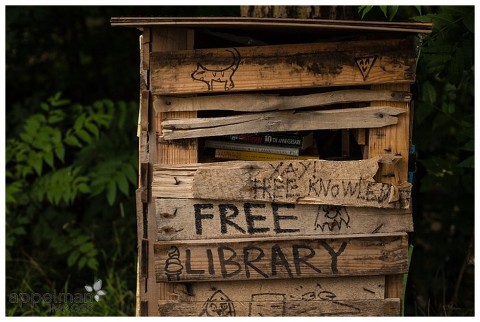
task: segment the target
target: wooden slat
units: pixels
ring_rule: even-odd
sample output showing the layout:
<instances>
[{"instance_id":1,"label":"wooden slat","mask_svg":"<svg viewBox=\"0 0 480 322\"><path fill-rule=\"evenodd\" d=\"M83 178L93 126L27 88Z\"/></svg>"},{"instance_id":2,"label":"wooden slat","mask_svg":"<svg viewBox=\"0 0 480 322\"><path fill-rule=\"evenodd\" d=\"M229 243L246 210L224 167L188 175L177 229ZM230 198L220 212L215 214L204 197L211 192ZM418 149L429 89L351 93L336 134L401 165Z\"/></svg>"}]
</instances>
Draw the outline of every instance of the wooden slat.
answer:
<instances>
[{"instance_id":1,"label":"wooden slat","mask_svg":"<svg viewBox=\"0 0 480 322\"><path fill-rule=\"evenodd\" d=\"M138 253L137 260L137 280L136 303L136 316L142 316L149 313L144 310L145 306L141 303L145 303L146 293L146 274L142 274L148 269L147 259L143 257L148 254L143 253L143 240L147 235L145 224L148 214L145 210L149 192L149 167L148 163L150 157L148 145L149 102L148 83L149 58L146 52L149 52L150 27L145 29L139 39L140 64L139 68L140 72L140 82L139 111L137 129L137 135L139 139L138 146L138 188L136 194L137 226L137 249Z\"/></svg>"},{"instance_id":2,"label":"wooden slat","mask_svg":"<svg viewBox=\"0 0 480 322\"><path fill-rule=\"evenodd\" d=\"M110 21L112 26L128 26L135 27L144 26L184 27L201 28L238 28L252 30L258 29L261 30L269 29L292 30L300 32L310 30L318 32L322 30L333 31L344 30L351 33L353 31L370 31L424 33L430 33L432 28L432 23L406 22L361 21L354 20L305 19L280 18L229 17L112 17Z\"/></svg>"},{"instance_id":3,"label":"wooden slat","mask_svg":"<svg viewBox=\"0 0 480 322\"><path fill-rule=\"evenodd\" d=\"M157 112L188 111L225 110L251 112L262 112L276 110L284 110L324 106L343 103L365 102L378 101L411 101L411 94L407 92L353 89L351 90L343 90L305 95L286 96L271 94L230 94L210 96L188 97L158 96L153 96L153 106Z\"/></svg>"},{"instance_id":4,"label":"wooden slat","mask_svg":"<svg viewBox=\"0 0 480 322\"><path fill-rule=\"evenodd\" d=\"M253 294L264 293L280 293L285 294L286 298L290 300L319 300L327 295L337 300L354 300L361 299L368 300L384 298L385 277L380 275L378 276L365 276L333 277L295 279L262 280L238 281L210 281L195 283L172 283L175 296L175 300L186 302L200 302L205 301L218 291L231 294L231 300L240 301L250 301Z\"/></svg>"},{"instance_id":5,"label":"wooden slat","mask_svg":"<svg viewBox=\"0 0 480 322\"><path fill-rule=\"evenodd\" d=\"M284 297L286 301L309 301L330 300L334 301L357 300L384 300L384 276L362 276L357 277L316 278L298 279L270 280L240 281L219 282L211 281L199 283L173 283L173 292L176 297L174 303L182 302L189 303L199 302L202 306L206 303L216 303L223 296L225 301L244 302L253 302L252 305L259 305L258 301L271 300L277 296ZM174 313L166 310L164 305L160 305L160 315L168 315ZM244 314L237 311L237 316ZM183 312L175 313L184 316ZM160 304L167 303L160 300Z\"/></svg>"},{"instance_id":6,"label":"wooden slat","mask_svg":"<svg viewBox=\"0 0 480 322\"><path fill-rule=\"evenodd\" d=\"M414 71L415 55L413 42L409 39L390 39L386 40L373 40L342 42L333 42L270 46L212 49L166 52L152 52L150 56L151 62L151 90L154 95L169 94L220 92L316 87L327 86L367 85L385 83L413 83L415 79Z\"/></svg>"},{"instance_id":7,"label":"wooden slat","mask_svg":"<svg viewBox=\"0 0 480 322\"><path fill-rule=\"evenodd\" d=\"M183 198L248 201L261 201L282 203L321 204L341 206L371 207L378 208L409 208L410 202L411 185L407 183L400 185L396 185L384 183L376 183L373 179L378 169L379 157L366 160L349 161L301 160L275 161L238 161L198 164L189 164L172 166L160 165L155 166L152 187L152 197Z\"/></svg>"},{"instance_id":8,"label":"wooden slat","mask_svg":"<svg viewBox=\"0 0 480 322\"><path fill-rule=\"evenodd\" d=\"M167 164L197 162L198 158L197 144L197 140L185 140L173 143L163 142L157 142L157 133L161 132L161 123L164 118L177 117L185 118L190 117L196 117L196 112L160 113L154 113L152 106L149 107L149 144L150 164L157 162ZM171 51L189 49L193 48L192 43L193 34L188 30L181 28L152 28L151 32L150 41L151 41L149 50L158 52L165 51ZM157 283L155 277L155 271L153 257L153 243L149 243L147 252L149 260L148 264L145 300L142 304L143 311L149 316L154 316L158 315L158 309L157 304L158 300L167 300L171 299L172 289L170 285L166 283ZM154 200L151 199L148 205L148 223L155 223L155 207ZM156 234L156 225L148 224L148 238L154 241ZM153 65L149 64L149 76L151 76L152 66ZM151 85L151 78L148 83Z\"/></svg>"},{"instance_id":9,"label":"wooden slat","mask_svg":"<svg viewBox=\"0 0 480 322\"><path fill-rule=\"evenodd\" d=\"M197 240L231 238L290 236L317 236L347 234L364 234L401 232L412 231L413 225L411 211L407 210L364 208L321 205L276 204L266 203L243 203L230 200L226 201L220 201L189 199L157 199L156 204L158 235L157 240Z\"/></svg>"},{"instance_id":10,"label":"wooden slat","mask_svg":"<svg viewBox=\"0 0 480 322\"><path fill-rule=\"evenodd\" d=\"M252 238L237 240L233 239L217 241L185 241L157 242L154 246L156 277L158 282L167 281L174 282L185 281L270 279L315 277L332 276L347 276L380 275L404 273L407 268L407 233L395 235L359 235L354 238L350 236L339 236L334 239L308 238L287 238L283 237L269 238Z\"/></svg>"},{"instance_id":11,"label":"wooden slat","mask_svg":"<svg viewBox=\"0 0 480 322\"><path fill-rule=\"evenodd\" d=\"M226 300L224 294L216 293L217 297L205 302L188 302L166 301L159 301L158 306L159 311L162 316L190 316L213 317L239 317L244 316L255 317L307 317L330 316L396 316L400 306L400 299L370 300L330 300L330 299L306 301L294 301L286 299L280 294L256 294L251 301L232 301Z\"/></svg>"},{"instance_id":12,"label":"wooden slat","mask_svg":"<svg viewBox=\"0 0 480 322\"><path fill-rule=\"evenodd\" d=\"M365 108L356 108L314 111L288 111L257 113L252 113L226 117L201 118L191 119L173 119L162 121L163 131L163 139L168 140L201 137L242 134L264 132L277 132L311 130L328 130L362 128L376 128L390 125L398 123L396 115L404 112L404 110L387 107L369 107Z\"/></svg>"},{"instance_id":13,"label":"wooden slat","mask_svg":"<svg viewBox=\"0 0 480 322\"><path fill-rule=\"evenodd\" d=\"M369 132L369 150L368 148L369 158L386 152L401 155L403 159L394 167L386 164L381 166L379 171L376 176L378 181L396 184L408 181L408 162L409 150L411 143L411 126L410 105L408 102L404 103L394 102L372 102L371 106L382 105L387 105L403 109L407 112L398 117L398 125L386 127L381 129L371 129ZM403 275L391 275L387 276L386 291L386 297L391 298L402 298L403 286ZM395 84L397 85L388 85L376 86L374 90L390 90L409 91L409 85Z\"/></svg>"}]
</instances>

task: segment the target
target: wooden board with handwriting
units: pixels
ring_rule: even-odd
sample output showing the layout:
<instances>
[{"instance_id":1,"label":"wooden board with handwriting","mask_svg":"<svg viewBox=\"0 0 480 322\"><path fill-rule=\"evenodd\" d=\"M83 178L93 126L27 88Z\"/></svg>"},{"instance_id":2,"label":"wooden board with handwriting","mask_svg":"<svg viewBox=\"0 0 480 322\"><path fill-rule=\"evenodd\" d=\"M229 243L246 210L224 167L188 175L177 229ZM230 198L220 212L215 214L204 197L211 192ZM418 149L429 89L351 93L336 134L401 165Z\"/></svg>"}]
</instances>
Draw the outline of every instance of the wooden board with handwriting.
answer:
<instances>
[{"instance_id":1,"label":"wooden board with handwriting","mask_svg":"<svg viewBox=\"0 0 480 322\"><path fill-rule=\"evenodd\" d=\"M317 205L283 204L260 202L219 201L213 200L187 199L156 199L156 215L158 231L157 240L197 240L231 238L294 236L315 236L355 234L365 234L406 232L413 231L413 223L411 211L402 209L388 209Z\"/></svg>"},{"instance_id":2,"label":"wooden board with handwriting","mask_svg":"<svg viewBox=\"0 0 480 322\"><path fill-rule=\"evenodd\" d=\"M353 238L349 236L340 236L333 239L296 238L256 238L213 241L184 241L158 242L154 244L155 269L157 281L182 282L193 281L220 280L225 281L234 280L300 278L331 276L347 276L380 275L406 272L407 266L407 235L405 233L394 235L364 235Z\"/></svg>"}]
</instances>

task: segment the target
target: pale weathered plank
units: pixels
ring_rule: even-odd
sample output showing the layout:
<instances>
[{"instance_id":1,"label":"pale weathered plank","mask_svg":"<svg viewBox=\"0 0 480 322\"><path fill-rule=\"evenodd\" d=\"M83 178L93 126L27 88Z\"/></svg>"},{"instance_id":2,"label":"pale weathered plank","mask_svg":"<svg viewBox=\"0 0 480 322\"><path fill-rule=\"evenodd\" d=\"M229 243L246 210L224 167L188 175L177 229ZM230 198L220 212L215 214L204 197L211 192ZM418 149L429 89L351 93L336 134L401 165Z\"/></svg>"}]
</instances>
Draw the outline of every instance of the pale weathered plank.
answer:
<instances>
[{"instance_id":1,"label":"pale weathered plank","mask_svg":"<svg viewBox=\"0 0 480 322\"><path fill-rule=\"evenodd\" d=\"M306 301L286 299L282 293L265 294L263 293L255 294L250 301L233 301L224 293L217 292L213 297L204 302L159 301L158 306L160 315L165 316L190 316L213 317L238 317L242 316L259 317L281 317L288 316L292 317L323 316L396 316L400 307L400 299L366 300L337 300L328 298L317 300L308 300Z\"/></svg>"},{"instance_id":2,"label":"pale weathered plank","mask_svg":"<svg viewBox=\"0 0 480 322\"><path fill-rule=\"evenodd\" d=\"M333 42L287 45L193 50L165 52L152 52L150 56L151 62L151 90L154 95L236 91L258 90L333 86L367 85L383 83L413 83L415 79L414 68L415 60L414 45L411 39L383 39L376 40Z\"/></svg>"},{"instance_id":3,"label":"pale weathered plank","mask_svg":"<svg viewBox=\"0 0 480 322\"><path fill-rule=\"evenodd\" d=\"M190 199L156 199L157 225L158 229L157 240L196 240L232 238L291 236L317 236L347 234L359 234L405 232L414 230L411 210L367 208L320 205L281 204L240 202L231 200L221 201Z\"/></svg>"},{"instance_id":4,"label":"pale weathered plank","mask_svg":"<svg viewBox=\"0 0 480 322\"><path fill-rule=\"evenodd\" d=\"M407 234L390 235L376 234L375 235L337 236L333 239L311 238L288 238L284 237L268 238L251 238L214 241L185 241L157 242L154 246L156 277L158 282L166 281L175 282L186 281L271 279L334 276L352 276L393 274L404 273L407 268Z\"/></svg>"},{"instance_id":5,"label":"pale weathered plank","mask_svg":"<svg viewBox=\"0 0 480 322\"><path fill-rule=\"evenodd\" d=\"M212 281L189 283L170 283L173 285L174 299L179 301L200 302L205 301L218 291L230 294L233 296L232 300L239 301L250 301L253 294L264 293L284 293L289 300L318 300L327 295L337 300L376 299L383 299L384 295L385 277L380 275L375 276L363 276L331 277L296 279L263 280L237 281Z\"/></svg>"},{"instance_id":6,"label":"pale weathered plank","mask_svg":"<svg viewBox=\"0 0 480 322\"><path fill-rule=\"evenodd\" d=\"M328 130L362 128L374 128L383 127L397 123L397 115L404 112L404 110L391 107L368 107L364 108L357 108L311 111L288 111L253 113L224 117L184 119L168 119L162 122L162 138L167 140L213 136L267 132L299 131L310 130Z\"/></svg>"},{"instance_id":7,"label":"pale weathered plank","mask_svg":"<svg viewBox=\"0 0 480 322\"><path fill-rule=\"evenodd\" d=\"M285 110L324 106L343 103L365 102L378 101L411 101L411 96L410 92L354 89L304 95L286 96L271 94L230 94L210 96L188 97L158 96L153 96L153 106L157 112L188 111L225 110L251 112L262 112L276 110Z\"/></svg>"},{"instance_id":8,"label":"pale weathered plank","mask_svg":"<svg viewBox=\"0 0 480 322\"><path fill-rule=\"evenodd\" d=\"M197 140L186 140L175 142L157 142L157 135L161 130L161 122L164 118L179 117L183 118L192 117L196 117L196 112L154 113L150 100L149 112L148 145L149 159L149 163L153 164L156 162L165 164L197 162L198 158L197 144ZM159 315L157 305L158 300L166 300L171 299L171 285L167 283L156 283L155 274L153 248L153 243L148 243L149 240L154 240L156 235L157 226L148 224L147 234L146 238L148 238L142 247L145 251L144 258L145 268L147 277L146 282L142 284L142 309L145 314L151 316ZM144 28L144 35L150 32L150 46L146 46L145 50L158 52L180 50L193 48L192 43L192 32L186 29L180 28L166 28L158 27L156 28ZM155 209L154 200L150 198L148 206L147 223L155 222ZM151 64L151 55L148 56L150 60L148 66L150 70L144 73L149 76L147 85L151 86L151 72L153 67Z\"/></svg>"},{"instance_id":9,"label":"pale weathered plank","mask_svg":"<svg viewBox=\"0 0 480 322\"><path fill-rule=\"evenodd\" d=\"M411 143L411 110L409 102L372 102L371 106L382 105L387 105L404 109L406 113L404 113L398 117L398 124L380 129L369 129L369 137L368 154L370 158L386 152L403 156L399 163L394 167L384 163L380 168L376 176L377 180L383 182L396 184L408 181L408 163L409 151ZM391 275L387 276L386 291L386 297L391 298L402 298L403 288L403 275ZM377 90L395 90L406 91L410 90L409 85L405 84L392 84L390 85L379 85L374 88Z\"/></svg>"},{"instance_id":10,"label":"pale weathered plank","mask_svg":"<svg viewBox=\"0 0 480 322\"><path fill-rule=\"evenodd\" d=\"M379 157L365 160L348 161L302 160L274 161L238 161L198 164L172 165L156 165L154 170L152 186L152 195L156 198L185 198L248 201L261 201L281 203L320 204L342 206L371 207L378 208L399 208L408 209L410 205L411 184L396 185L375 182L373 178L377 172Z\"/></svg>"}]
</instances>

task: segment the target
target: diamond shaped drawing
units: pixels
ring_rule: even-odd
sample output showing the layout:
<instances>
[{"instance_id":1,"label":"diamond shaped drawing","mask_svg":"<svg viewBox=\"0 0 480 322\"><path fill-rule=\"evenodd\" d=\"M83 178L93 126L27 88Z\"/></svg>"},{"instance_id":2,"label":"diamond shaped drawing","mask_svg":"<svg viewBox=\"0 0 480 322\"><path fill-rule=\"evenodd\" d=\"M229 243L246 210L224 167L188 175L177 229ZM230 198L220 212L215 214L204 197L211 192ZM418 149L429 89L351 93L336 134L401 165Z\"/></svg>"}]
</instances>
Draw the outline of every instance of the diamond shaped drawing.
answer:
<instances>
[{"instance_id":1,"label":"diamond shaped drawing","mask_svg":"<svg viewBox=\"0 0 480 322\"><path fill-rule=\"evenodd\" d=\"M376 54L373 56L355 58L356 63L363 77L364 82L367 78L369 73L377 58Z\"/></svg>"}]
</instances>

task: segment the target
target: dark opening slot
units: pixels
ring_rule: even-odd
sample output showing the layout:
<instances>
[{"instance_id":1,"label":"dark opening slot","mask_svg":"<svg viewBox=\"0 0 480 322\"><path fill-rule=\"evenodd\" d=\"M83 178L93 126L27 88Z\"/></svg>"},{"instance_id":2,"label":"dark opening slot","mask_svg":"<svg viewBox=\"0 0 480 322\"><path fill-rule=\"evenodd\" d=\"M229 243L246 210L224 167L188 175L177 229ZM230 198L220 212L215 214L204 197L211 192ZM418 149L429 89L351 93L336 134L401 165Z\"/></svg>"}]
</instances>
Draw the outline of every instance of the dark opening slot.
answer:
<instances>
[{"instance_id":1,"label":"dark opening slot","mask_svg":"<svg viewBox=\"0 0 480 322\"><path fill-rule=\"evenodd\" d=\"M363 159L362 155L362 151L360 146L355 139L351 130L320 130L315 132L315 138L319 159L334 160L359 160Z\"/></svg>"}]
</instances>

